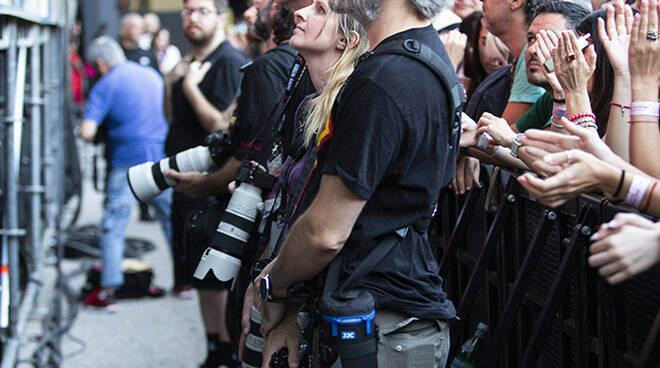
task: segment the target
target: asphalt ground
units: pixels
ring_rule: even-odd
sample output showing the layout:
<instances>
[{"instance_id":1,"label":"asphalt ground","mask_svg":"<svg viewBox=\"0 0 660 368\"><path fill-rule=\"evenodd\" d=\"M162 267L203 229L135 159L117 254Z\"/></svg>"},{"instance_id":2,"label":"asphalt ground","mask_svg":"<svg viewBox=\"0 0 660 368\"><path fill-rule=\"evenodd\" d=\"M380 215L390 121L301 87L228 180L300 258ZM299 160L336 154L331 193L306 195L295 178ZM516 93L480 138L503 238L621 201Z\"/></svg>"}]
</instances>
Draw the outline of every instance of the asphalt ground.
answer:
<instances>
[{"instance_id":1,"label":"asphalt ground","mask_svg":"<svg viewBox=\"0 0 660 368\"><path fill-rule=\"evenodd\" d=\"M206 343L196 293L192 299L182 299L169 294L173 284L171 254L158 222L143 222L139 220L139 211L137 205L133 210L127 231L127 236L150 240L157 248L140 258L150 264L154 271L154 285L169 290L165 297L157 298L146 298L130 300L118 300L116 312L112 313L88 310L81 307L70 330L61 340L62 368L99 368L196 367L205 359ZM37 338L44 335L42 326L45 315L54 307L53 298L57 292L55 286L56 274L53 266L47 266L44 275L44 280L36 307L28 324L24 343L19 353L20 362L16 367L30 367L28 361L37 346ZM77 225L99 224L101 219L103 195L92 188L91 182L88 177L83 183L82 206ZM65 260L61 267L69 276L69 282L75 292L79 292L85 280L85 273L77 272L92 263L93 259Z\"/></svg>"}]
</instances>

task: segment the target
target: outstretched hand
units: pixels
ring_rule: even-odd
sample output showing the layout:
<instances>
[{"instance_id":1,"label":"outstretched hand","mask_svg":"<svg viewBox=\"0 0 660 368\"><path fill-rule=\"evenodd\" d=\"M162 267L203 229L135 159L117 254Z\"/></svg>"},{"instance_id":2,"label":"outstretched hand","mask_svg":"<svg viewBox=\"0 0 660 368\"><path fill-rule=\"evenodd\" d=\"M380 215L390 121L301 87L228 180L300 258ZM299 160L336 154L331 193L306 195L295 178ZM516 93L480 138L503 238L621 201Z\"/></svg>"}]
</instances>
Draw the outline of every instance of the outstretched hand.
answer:
<instances>
[{"instance_id":1,"label":"outstretched hand","mask_svg":"<svg viewBox=\"0 0 660 368\"><path fill-rule=\"evenodd\" d=\"M576 35L571 31L562 31L558 43L557 48L553 50L552 54L555 71L563 90L565 94L574 93L574 94L587 93L587 89L588 81L595 69L596 59L596 55L593 45L588 46L583 53L578 44Z\"/></svg>"},{"instance_id":2,"label":"outstretched hand","mask_svg":"<svg viewBox=\"0 0 660 368\"><path fill-rule=\"evenodd\" d=\"M623 2L623 0L614 0L614 7L610 3L607 8L606 22L602 18L598 18L598 31L600 39L604 47L613 69L614 73L621 76L629 74L628 53L630 43L632 27L634 18L631 7Z\"/></svg>"}]
</instances>

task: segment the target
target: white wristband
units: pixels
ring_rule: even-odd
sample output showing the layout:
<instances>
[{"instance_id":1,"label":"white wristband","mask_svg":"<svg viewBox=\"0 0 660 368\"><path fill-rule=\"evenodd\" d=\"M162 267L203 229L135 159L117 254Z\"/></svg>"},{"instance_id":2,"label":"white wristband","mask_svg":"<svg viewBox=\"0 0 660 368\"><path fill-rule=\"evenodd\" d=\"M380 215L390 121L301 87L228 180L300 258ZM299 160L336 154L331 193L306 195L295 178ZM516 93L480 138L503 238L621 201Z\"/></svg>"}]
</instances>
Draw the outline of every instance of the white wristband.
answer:
<instances>
[{"instance_id":1,"label":"white wristband","mask_svg":"<svg viewBox=\"0 0 660 368\"><path fill-rule=\"evenodd\" d=\"M632 102L631 107L631 116L649 116L660 117L660 103L656 101L635 101L637 102Z\"/></svg>"},{"instance_id":2,"label":"white wristband","mask_svg":"<svg viewBox=\"0 0 660 368\"><path fill-rule=\"evenodd\" d=\"M644 177L638 175L633 177L633 180L626 196L624 203L634 207L638 209L642 201L651 182L650 180Z\"/></svg>"}]
</instances>

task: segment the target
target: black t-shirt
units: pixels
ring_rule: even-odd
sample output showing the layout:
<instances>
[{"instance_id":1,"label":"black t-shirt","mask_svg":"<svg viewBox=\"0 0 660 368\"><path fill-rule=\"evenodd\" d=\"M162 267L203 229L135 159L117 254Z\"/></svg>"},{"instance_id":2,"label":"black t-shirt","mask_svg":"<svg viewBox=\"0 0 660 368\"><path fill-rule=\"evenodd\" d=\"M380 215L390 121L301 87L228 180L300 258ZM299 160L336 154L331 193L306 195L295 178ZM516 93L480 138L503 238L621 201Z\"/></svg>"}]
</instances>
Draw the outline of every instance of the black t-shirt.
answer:
<instances>
[{"instance_id":1,"label":"black t-shirt","mask_svg":"<svg viewBox=\"0 0 660 368\"><path fill-rule=\"evenodd\" d=\"M271 127L264 127L264 124L280 122L277 118L270 116L283 95L289 76L289 72L297 54L287 43L270 50L256 59L248 66L243 68L244 75L241 84L241 95L238 99L238 105L235 112L236 120L232 128L232 144L235 150L235 158L240 161L250 156L250 159L256 161L265 166L271 154L271 150L276 128L275 124ZM256 137L257 139L251 144Z\"/></svg>"},{"instance_id":2,"label":"black t-shirt","mask_svg":"<svg viewBox=\"0 0 660 368\"><path fill-rule=\"evenodd\" d=\"M367 201L344 247L344 276L350 273L383 238L423 217L438 198L440 190L449 183L454 174L453 170L444 171L448 160L455 160L455 155L450 155L448 135L452 114L448 96L440 80L428 67L406 56L389 54L375 54L363 60L349 79L339 100L335 102L331 118L319 135L320 148L315 183L319 183L321 174L337 175L348 189ZM355 287L368 289L376 299L377 307L397 310L419 318L449 319L455 317L455 309L442 287L443 280L438 274L438 266L426 235L410 229L407 234L375 268L358 282ZM445 49L432 26L407 30L382 41L415 39L427 45L451 65Z\"/></svg>"},{"instance_id":3,"label":"black t-shirt","mask_svg":"<svg viewBox=\"0 0 660 368\"><path fill-rule=\"evenodd\" d=\"M240 69L247 61L246 57L238 50L231 46L228 41L224 41L203 62L210 61L212 65L199 86L202 93L213 106L222 111L228 108L238 95L242 76ZM173 115L165 146L166 153L169 156L203 143L205 137L209 134L203 127L187 98L184 94L182 86L184 80L180 79L173 84L171 98Z\"/></svg>"},{"instance_id":4,"label":"black t-shirt","mask_svg":"<svg viewBox=\"0 0 660 368\"><path fill-rule=\"evenodd\" d=\"M140 64L144 66L149 66L153 68L160 73L158 66L157 60L155 55L152 51L139 48L134 49L124 49L125 54L127 59L135 62Z\"/></svg>"}]
</instances>

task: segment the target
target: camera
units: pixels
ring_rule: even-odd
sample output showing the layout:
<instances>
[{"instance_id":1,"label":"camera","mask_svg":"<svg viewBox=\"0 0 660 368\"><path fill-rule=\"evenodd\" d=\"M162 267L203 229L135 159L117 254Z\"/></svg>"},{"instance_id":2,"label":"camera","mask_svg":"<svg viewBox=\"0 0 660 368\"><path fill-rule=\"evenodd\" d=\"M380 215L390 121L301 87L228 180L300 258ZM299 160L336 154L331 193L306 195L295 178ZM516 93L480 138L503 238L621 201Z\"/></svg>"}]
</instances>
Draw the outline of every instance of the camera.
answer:
<instances>
[{"instance_id":1,"label":"camera","mask_svg":"<svg viewBox=\"0 0 660 368\"><path fill-rule=\"evenodd\" d=\"M232 153L230 149L230 140L229 133L223 129L206 137L204 144L181 152L173 156L165 158L156 163L146 162L129 168L127 175L129 186L134 196L141 202L145 202L155 197L168 188L176 185L176 181L163 175L163 171L170 169L181 172L199 172L206 171L213 165L219 167L223 165Z\"/></svg>"},{"instance_id":2,"label":"camera","mask_svg":"<svg viewBox=\"0 0 660 368\"><path fill-rule=\"evenodd\" d=\"M253 231L259 211L263 209L262 198L262 193L270 190L276 182L276 178L253 166L250 161L245 160L241 164L235 179L237 186L233 193L225 211L222 215L210 246L206 249L195 271L194 278L203 279L211 268L215 277L221 281L227 281L232 279L237 275L242 262L241 258L250 235Z\"/></svg>"},{"instance_id":3,"label":"camera","mask_svg":"<svg viewBox=\"0 0 660 368\"><path fill-rule=\"evenodd\" d=\"M258 368L262 366L262 350L264 342L264 339L260 332L261 322L261 314L255 306L252 306L250 318L250 331L246 338L243 359L241 366L243 368Z\"/></svg>"}]
</instances>

